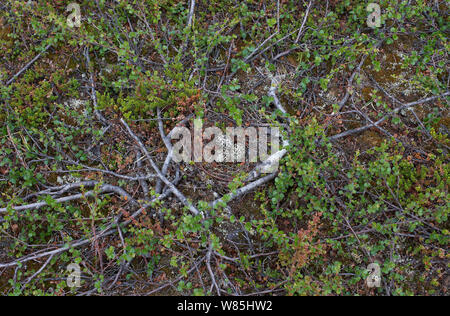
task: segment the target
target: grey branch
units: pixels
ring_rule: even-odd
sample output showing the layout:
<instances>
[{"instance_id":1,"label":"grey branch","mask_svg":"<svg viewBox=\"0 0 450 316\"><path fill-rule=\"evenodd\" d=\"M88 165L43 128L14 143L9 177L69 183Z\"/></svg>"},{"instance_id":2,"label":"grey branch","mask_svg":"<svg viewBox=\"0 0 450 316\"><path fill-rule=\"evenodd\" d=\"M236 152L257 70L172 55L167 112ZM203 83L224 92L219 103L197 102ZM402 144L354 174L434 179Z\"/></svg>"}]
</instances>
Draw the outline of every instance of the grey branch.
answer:
<instances>
[{"instance_id":1,"label":"grey branch","mask_svg":"<svg viewBox=\"0 0 450 316\"><path fill-rule=\"evenodd\" d=\"M30 261L35 260L49 256L53 256L62 253L71 249L83 246L102 238L109 236L116 233L117 229L111 224L109 226L99 233L94 235L96 237L89 238L85 238L78 241L74 242L69 245L66 245L54 250L45 250L42 252L35 253L5 264L0 264L0 268L7 268L16 266ZM170 190L162 195L155 197L134 213L132 214L131 218L122 224L126 226L130 224L132 220L139 216L144 210L152 205L156 201L165 199L170 193ZM117 224L120 217L117 217L114 223Z\"/></svg>"},{"instance_id":2,"label":"grey branch","mask_svg":"<svg viewBox=\"0 0 450 316\"><path fill-rule=\"evenodd\" d=\"M341 138L363 132L373 127L377 127L389 118L395 114L401 111L421 104L430 102L449 96L450 92L447 92L439 96L431 97L413 102L405 104L399 107L388 113L375 123L368 124L362 127L350 130L333 136L328 139L331 141L335 141Z\"/></svg>"},{"instance_id":3,"label":"grey branch","mask_svg":"<svg viewBox=\"0 0 450 316\"><path fill-rule=\"evenodd\" d=\"M239 189L234 193L230 194L226 200L229 202L239 197L256 189L266 183L271 181L276 178L276 177L278 173L273 173L249 184ZM225 197L222 198L217 200L210 204L213 208L214 207L219 204L225 202Z\"/></svg>"},{"instance_id":4,"label":"grey branch","mask_svg":"<svg viewBox=\"0 0 450 316\"><path fill-rule=\"evenodd\" d=\"M122 118L120 122L124 125L128 132L138 145L145 156L158 176L181 202L195 215L201 214L200 213L175 186L175 185L170 182L162 173L156 164L151 157L148 151L145 146L142 142L134 133L126 122Z\"/></svg>"},{"instance_id":5,"label":"grey branch","mask_svg":"<svg viewBox=\"0 0 450 316\"><path fill-rule=\"evenodd\" d=\"M94 80L92 72L90 72L90 62L89 51L88 47L85 47L85 49L84 54L85 54L87 70L89 71L89 78L90 82L91 96L93 103L94 108L94 112L98 120L103 124L107 126L109 126L108 122L98 109L98 106L96 93Z\"/></svg>"},{"instance_id":6,"label":"grey branch","mask_svg":"<svg viewBox=\"0 0 450 316\"><path fill-rule=\"evenodd\" d=\"M295 43L296 45L299 42L303 33L303 30L308 18L310 11L311 8L314 2L314 0L311 0L309 3L309 4L305 13L304 19L302 24L299 30Z\"/></svg>"},{"instance_id":7,"label":"grey branch","mask_svg":"<svg viewBox=\"0 0 450 316\"><path fill-rule=\"evenodd\" d=\"M168 151L168 153L163 166L162 171L162 175L166 176L170 164L172 160L173 152L173 148L169 137L165 135L163 122L162 119L161 114L161 110L159 107L157 110L158 121L158 125L161 137ZM162 189L162 180L158 179L156 186L156 192L157 194L161 193Z\"/></svg>"},{"instance_id":8,"label":"grey branch","mask_svg":"<svg viewBox=\"0 0 450 316\"><path fill-rule=\"evenodd\" d=\"M18 72L9 80L7 81L5 85L8 86L12 83L24 72L36 62L44 53L48 51L48 50L51 46L51 44L48 44L44 49L44 50L37 55L27 64Z\"/></svg>"},{"instance_id":9,"label":"grey branch","mask_svg":"<svg viewBox=\"0 0 450 316\"><path fill-rule=\"evenodd\" d=\"M127 200L134 204L138 203L124 190L119 187L107 184L104 184L99 189L99 194L110 193L115 193L120 196L127 198ZM57 199L55 199L55 203L64 203L76 200L82 199L82 198L95 196L96 192L94 191L89 191L87 192L73 195ZM39 202L15 207L10 207L14 210L18 212L26 210L35 209L39 209L48 205L48 202ZM66 192L72 189L83 186L88 187L96 186L99 183L95 181L87 182L73 184L69 185L65 187L62 187L61 192ZM0 214L4 214L8 212L8 208L0 208Z\"/></svg>"},{"instance_id":10,"label":"grey branch","mask_svg":"<svg viewBox=\"0 0 450 316\"><path fill-rule=\"evenodd\" d=\"M187 28L189 28L191 27L194 15L196 2L195 0L191 0L190 6L190 10L189 12Z\"/></svg>"}]
</instances>

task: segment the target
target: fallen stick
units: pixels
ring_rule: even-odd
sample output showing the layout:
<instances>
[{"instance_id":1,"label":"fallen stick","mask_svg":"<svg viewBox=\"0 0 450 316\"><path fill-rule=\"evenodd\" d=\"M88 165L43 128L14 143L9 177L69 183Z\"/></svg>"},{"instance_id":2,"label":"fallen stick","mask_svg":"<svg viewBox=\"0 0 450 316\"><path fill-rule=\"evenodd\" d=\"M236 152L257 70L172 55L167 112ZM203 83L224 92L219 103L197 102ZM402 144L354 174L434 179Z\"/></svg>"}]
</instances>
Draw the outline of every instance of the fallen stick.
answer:
<instances>
[{"instance_id":1,"label":"fallen stick","mask_svg":"<svg viewBox=\"0 0 450 316\"><path fill-rule=\"evenodd\" d=\"M382 123L395 114L401 111L421 104L431 102L436 100L450 95L450 92L447 92L442 95L428 98L405 104L395 109L387 114L382 118L376 122L366 125L362 127L350 130L330 137L329 138L330 141L335 141L341 138L363 132L373 127L378 127Z\"/></svg>"},{"instance_id":2,"label":"fallen stick","mask_svg":"<svg viewBox=\"0 0 450 316\"><path fill-rule=\"evenodd\" d=\"M44 50L37 55L28 63L18 72L9 80L7 81L5 85L8 86L11 84L24 72L40 58L44 53L48 51L48 49L53 45L49 44L44 48Z\"/></svg>"},{"instance_id":3,"label":"fallen stick","mask_svg":"<svg viewBox=\"0 0 450 316\"><path fill-rule=\"evenodd\" d=\"M160 135L168 151L168 153L161 171L164 176L166 176L168 171L168 168L172 160L173 154L173 147L168 136L165 135L163 121L162 123L161 110L159 107L157 110L158 124ZM155 190L157 194L161 193L162 189L162 180L158 178L156 186L156 190Z\"/></svg>"},{"instance_id":4,"label":"fallen stick","mask_svg":"<svg viewBox=\"0 0 450 316\"><path fill-rule=\"evenodd\" d=\"M305 13L305 15L301 26L296 39L295 42L296 45L300 40L303 33L303 30L308 18L310 11L311 8L314 2L314 0L311 0L309 3L309 4Z\"/></svg>"},{"instance_id":5,"label":"fallen stick","mask_svg":"<svg viewBox=\"0 0 450 316\"><path fill-rule=\"evenodd\" d=\"M287 149L282 149L268 157L265 161L258 165L249 175L246 180L248 181L252 181L260 176L264 171L269 169L276 165L287 153ZM273 98L275 106L285 115L287 116L289 115L279 100L276 93L278 89L278 81L276 78L272 78L271 86L269 90L268 95ZM283 147L289 146L289 142L283 138Z\"/></svg>"},{"instance_id":6,"label":"fallen stick","mask_svg":"<svg viewBox=\"0 0 450 316\"><path fill-rule=\"evenodd\" d=\"M235 193L229 194L227 198L223 197L214 201L210 205L213 207L217 206L220 203L224 203L226 199L228 203L243 195L254 190L260 186L275 179L278 173L273 173L249 184L237 190Z\"/></svg>"},{"instance_id":7,"label":"fallen stick","mask_svg":"<svg viewBox=\"0 0 450 316\"><path fill-rule=\"evenodd\" d=\"M45 251L41 253L35 253L5 264L0 264L0 268L8 268L16 266L30 261L35 260L49 256L53 256L64 252L74 248L80 247L95 241L113 234L117 232L117 229L111 224L101 232L94 237L89 239L85 238L66 246L53 250L49 251ZM156 197L147 203L137 211L131 215L130 219L121 224L127 226L137 217L148 207L153 203L159 200L164 199L172 192L168 191L162 195ZM113 223L117 224L121 216L119 214Z\"/></svg>"},{"instance_id":8,"label":"fallen stick","mask_svg":"<svg viewBox=\"0 0 450 316\"><path fill-rule=\"evenodd\" d=\"M10 141L12 144L15 150L16 154L20 161L22 165L25 169L28 169L28 166L24 160L20 152L17 147L13 138L10 130L9 125L6 124L8 136L9 136Z\"/></svg>"},{"instance_id":9,"label":"fallen stick","mask_svg":"<svg viewBox=\"0 0 450 316\"><path fill-rule=\"evenodd\" d=\"M106 184L101 186L98 193L102 194L107 193L115 193L119 195L127 198L127 200L134 204L138 203L127 192L122 189L118 187ZM72 201L81 199L85 197L91 197L95 195L96 191L88 191L90 192L82 193L78 194L57 199L55 199L55 203L64 203ZM14 210L18 212L33 209L39 209L49 204L46 202L39 202L26 205L14 207L10 207ZM0 208L0 214L8 213L8 208ZM86 183L85 187L86 186L94 186L99 183Z\"/></svg>"},{"instance_id":10,"label":"fallen stick","mask_svg":"<svg viewBox=\"0 0 450 316\"><path fill-rule=\"evenodd\" d=\"M24 290L25 286L29 283L44 270L46 266L50 263L54 256L55 255L51 255L47 260L41 267L38 271L28 278L22 286L22 291Z\"/></svg>"},{"instance_id":11,"label":"fallen stick","mask_svg":"<svg viewBox=\"0 0 450 316\"><path fill-rule=\"evenodd\" d=\"M164 130L163 121L162 123L161 111L159 107L157 111L158 119L158 124L161 137L168 151L168 153L164 162L163 167L161 171L164 176L166 176L168 171L169 166L173 159L173 147L171 143L171 137L174 132L175 132L176 128L176 127L167 135L165 135ZM155 192L159 195L162 191L162 183L161 179L158 178ZM189 116L177 124L177 126L183 124L187 121L193 116L189 114Z\"/></svg>"},{"instance_id":12,"label":"fallen stick","mask_svg":"<svg viewBox=\"0 0 450 316\"><path fill-rule=\"evenodd\" d=\"M189 14L188 19L187 28L190 28L192 24L193 18L194 17L196 1L195 0L191 0Z\"/></svg>"},{"instance_id":13,"label":"fallen stick","mask_svg":"<svg viewBox=\"0 0 450 316\"><path fill-rule=\"evenodd\" d=\"M171 282L169 282L147 293L146 292L146 296L149 296L154 294L168 287L173 285L174 283L178 282L184 278L184 276L182 273L181 275ZM206 256L199 260L200 261L195 262L193 267L187 271L187 274L189 274L196 270L199 265L206 259Z\"/></svg>"},{"instance_id":14,"label":"fallen stick","mask_svg":"<svg viewBox=\"0 0 450 316\"><path fill-rule=\"evenodd\" d=\"M148 151L145 146L142 142L134 133L126 122L122 119L119 121L124 125L128 132L135 141L139 146L141 150L144 154L159 178L160 178L178 199L195 215L202 214L204 213L200 213L175 186L173 183L172 183L163 175L158 167L151 157Z\"/></svg>"},{"instance_id":15,"label":"fallen stick","mask_svg":"<svg viewBox=\"0 0 450 316\"><path fill-rule=\"evenodd\" d=\"M210 242L210 243L206 257L206 265L211 278L212 286L214 286L216 289L218 297L219 296L221 296L219 287L215 279L214 274L211 267L211 256L213 248L212 247L212 242Z\"/></svg>"},{"instance_id":16,"label":"fallen stick","mask_svg":"<svg viewBox=\"0 0 450 316\"><path fill-rule=\"evenodd\" d=\"M345 94L341 101L338 104L338 108L339 108L337 112L338 113L343 109L349 99L351 95L351 88L355 79L357 74L360 73L361 70L366 60L369 55L368 54L363 56L360 62L355 70L352 74L347 84ZM384 40L380 40L373 48L378 49L383 44Z\"/></svg>"},{"instance_id":17,"label":"fallen stick","mask_svg":"<svg viewBox=\"0 0 450 316\"><path fill-rule=\"evenodd\" d=\"M93 102L94 110L94 112L98 120L103 124L107 126L109 126L108 122L98 109L98 105L95 87L95 84L92 72L90 70L90 62L89 51L88 47L85 47L84 53L86 60L87 70L89 73L89 77L91 92L91 98Z\"/></svg>"}]
</instances>

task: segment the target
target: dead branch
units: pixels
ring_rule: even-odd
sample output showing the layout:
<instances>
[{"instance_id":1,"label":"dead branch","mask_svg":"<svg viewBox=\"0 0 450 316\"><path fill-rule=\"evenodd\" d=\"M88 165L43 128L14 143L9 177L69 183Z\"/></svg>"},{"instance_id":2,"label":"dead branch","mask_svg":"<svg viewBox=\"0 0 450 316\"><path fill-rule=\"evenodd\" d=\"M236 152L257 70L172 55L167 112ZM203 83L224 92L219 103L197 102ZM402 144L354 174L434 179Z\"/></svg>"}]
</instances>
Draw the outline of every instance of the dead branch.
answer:
<instances>
[{"instance_id":1,"label":"dead branch","mask_svg":"<svg viewBox=\"0 0 450 316\"><path fill-rule=\"evenodd\" d=\"M277 177L278 173L273 173L249 184L239 189L234 193L228 195L226 198L224 197L215 201L210 204L213 207L221 203L225 203L225 199L228 203L229 202L238 198L243 195L256 189L266 183L271 181Z\"/></svg>"},{"instance_id":2,"label":"dead branch","mask_svg":"<svg viewBox=\"0 0 450 316\"><path fill-rule=\"evenodd\" d=\"M300 40L303 33L303 30L309 16L310 10L314 2L314 0L311 0L308 5L303 21L298 33L297 37L295 41L295 44L297 44Z\"/></svg>"},{"instance_id":3,"label":"dead branch","mask_svg":"<svg viewBox=\"0 0 450 316\"><path fill-rule=\"evenodd\" d=\"M120 196L125 198L133 204L137 204L137 201L134 200L131 195L124 190L119 187L107 184L100 186L98 193L100 194L109 193L115 193ZM96 192L94 191L89 191L89 192L73 195L61 198L55 200L56 203L64 203L72 201L81 199L87 197L91 197L95 196ZM14 206L10 208L18 212L26 210L34 209L36 210L48 205L48 202L38 202L36 203L14 207ZM84 186L88 187L97 185L100 182L92 181L93 182L88 182L69 185L63 189L63 192L67 191L73 188ZM9 208L0 208L0 214L4 214L7 213Z\"/></svg>"},{"instance_id":4,"label":"dead branch","mask_svg":"<svg viewBox=\"0 0 450 316\"><path fill-rule=\"evenodd\" d=\"M91 65L90 60L89 53L89 49L86 45L84 52L84 53L86 60L86 67L89 72L89 76L91 92L91 98L93 102L94 110L94 112L97 118L100 122L106 126L110 126L108 122L98 109L97 99L94 80L92 72L90 70Z\"/></svg>"},{"instance_id":5,"label":"dead branch","mask_svg":"<svg viewBox=\"0 0 450 316\"><path fill-rule=\"evenodd\" d=\"M187 28L190 28L192 24L193 18L194 17L196 1L195 0L191 0L190 5L190 7L188 19Z\"/></svg>"},{"instance_id":6,"label":"dead branch","mask_svg":"<svg viewBox=\"0 0 450 316\"><path fill-rule=\"evenodd\" d=\"M158 125L161 137L168 151L167 157L166 158L161 172L165 177L167 174L168 168L172 160L173 152L173 148L169 137L166 136L164 131L164 127L161 116L161 109L159 108L157 109ZM162 188L162 180L158 179L156 186L156 193L158 194L161 192Z\"/></svg>"},{"instance_id":7,"label":"dead branch","mask_svg":"<svg viewBox=\"0 0 450 316\"><path fill-rule=\"evenodd\" d=\"M381 118L381 119L374 123L366 125L362 127L354 129L329 137L329 141L335 141L341 138L360 133L365 131L373 127L377 127L389 118L395 114L403 110L422 104L434 101L450 95L450 92L447 92L442 95L423 99L403 105L393 110Z\"/></svg>"},{"instance_id":8,"label":"dead branch","mask_svg":"<svg viewBox=\"0 0 450 316\"><path fill-rule=\"evenodd\" d=\"M49 256L53 256L64 252L69 250L73 248L77 248L88 244L94 241L111 235L117 233L117 229L111 224L101 232L97 234L92 238L84 238L80 240L64 246L54 250L46 250L29 255L5 264L0 264L0 268L7 268L17 266L24 263L42 258ZM147 208L152 206L156 201L165 199L171 193L168 191L160 196L155 197L150 201L144 205L137 211L132 214L128 220L122 223L122 225L126 226L130 224L136 218L141 215L143 211ZM114 225L117 225L122 215L118 215L114 221Z\"/></svg>"},{"instance_id":9,"label":"dead branch","mask_svg":"<svg viewBox=\"0 0 450 316\"><path fill-rule=\"evenodd\" d=\"M195 215L201 214L174 185L163 175L158 167L151 157L148 151L142 142L134 133L126 122L122 118L120 122L124 125L128 132L131 136L136 142L156 173L159 178L167 185L175 196Z\"/></svg>"},{"instance_id":10,"label":"dead branch","mask_svg":"<svg viewBox=\"0 0 450 316\"><path fill-rule=\"evenodd\" d=\"M47 260L36 273L35 273L26 280L22 286L22 290L24 289L27 284L28 284L37 276L46 268L51 261L53 259L54 255L51 255Z\"/></svg>"},{"instance_id":11,"label":"dead branch","mask_svg":"<svg viewBox=\"0 0 450 316\"><path fill-rule=\"evenodd\" d=\"M215 279L214 273L213 273L210 262L211 262L211 255L213 250L212 246L212 242L210 242L209 248L206 257L206 265L211 278L212 284L212 286L216 289L218 297L219 296L221 296L220 291L220 289Z\"/></svg>"},{"instance_id":12,"label":"dead branch","mask_svg":"<svg viewBox=\"0 0 450 316\"><path fill-rule=\"evenodd\" d=\"M44 49L44 50L37 55L28 63L18 72L9 80L7 81L5 85L8 86L13 83L16 79L36 62L43 54L47 52L52 45L50 44L48 44Z\"/></svg>"}]
</instances>

